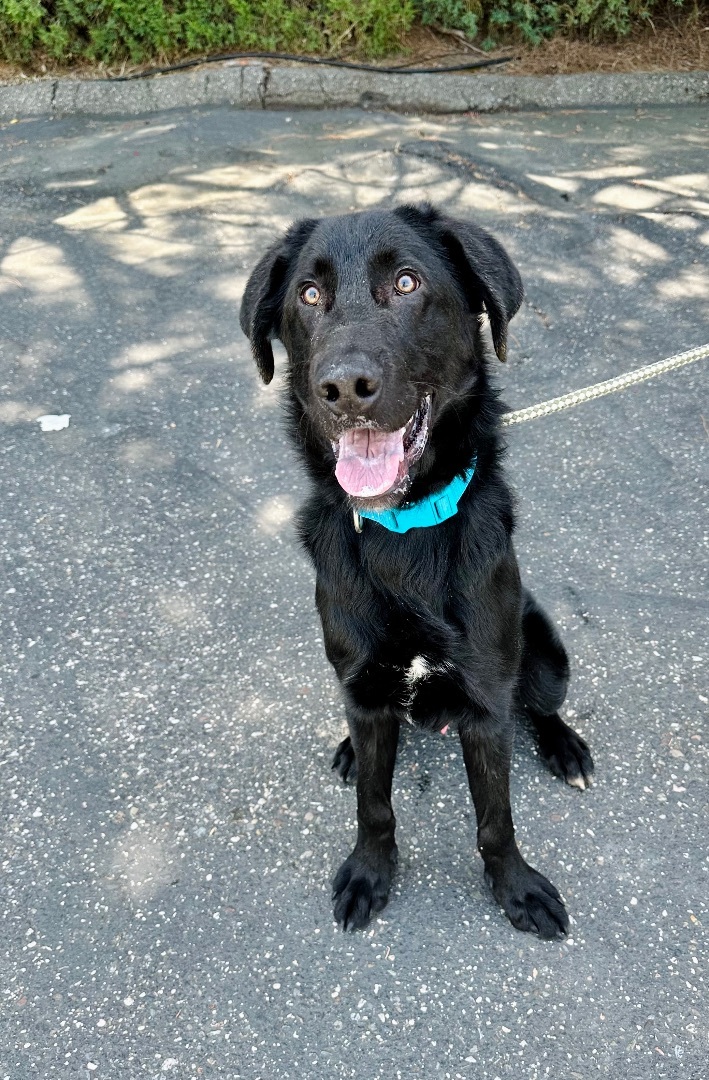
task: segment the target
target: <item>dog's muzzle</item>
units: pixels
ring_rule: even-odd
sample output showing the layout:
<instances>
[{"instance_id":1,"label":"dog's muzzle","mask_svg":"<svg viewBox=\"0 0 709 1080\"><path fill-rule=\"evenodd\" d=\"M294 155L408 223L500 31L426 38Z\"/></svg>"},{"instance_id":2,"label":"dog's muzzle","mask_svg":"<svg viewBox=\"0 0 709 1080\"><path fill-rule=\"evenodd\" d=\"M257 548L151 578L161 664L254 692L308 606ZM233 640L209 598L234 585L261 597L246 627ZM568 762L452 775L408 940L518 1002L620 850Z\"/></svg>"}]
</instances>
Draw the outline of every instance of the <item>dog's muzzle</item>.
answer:
<instances>
[{"instance_id":1,"label":"dog's muzzle","mask_svg":"<svg viewBox=\"0 0 709 1080\"><path fill-rule=\"evenodd\" d=\"M350 495L359 499L373 498L405 491L409 481L409 471L422 455L427 442L431 409L431 397L427 395L405 426L390 433L373 426L351 427L332 443L336 459L335 475L342 488Z\"/></svg>"}]
</instances>

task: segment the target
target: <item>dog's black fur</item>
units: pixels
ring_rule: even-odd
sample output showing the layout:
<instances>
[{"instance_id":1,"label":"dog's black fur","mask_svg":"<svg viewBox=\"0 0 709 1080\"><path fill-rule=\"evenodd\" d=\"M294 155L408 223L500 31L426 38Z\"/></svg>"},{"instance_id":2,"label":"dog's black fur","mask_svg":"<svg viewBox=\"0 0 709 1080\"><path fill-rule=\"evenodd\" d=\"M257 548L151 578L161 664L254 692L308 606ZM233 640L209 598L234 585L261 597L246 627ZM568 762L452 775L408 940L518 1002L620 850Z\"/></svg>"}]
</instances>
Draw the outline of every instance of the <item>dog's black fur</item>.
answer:
<instances>
[{"instance_id":1,"label":"dog's black fur","mask_svg":"<svg viewBox=\"0 0 709 1080\"><path fill-rule=\"evenodd\" d=\"M586 743L557 716L569 682L567 655L549 619L521 584L512 542L514 503L501 471L500 404L489 377L489 358L480 328L483 311L489 318L495 351L504 360L507 325L522 301L519 273L500 244L476 225L455 221L427 205L299 222L262 257L247 283L240 318L264 381L272 379L274 362L269 338L278 337L287 349L289 428L313 482L313 492L299 515L300 534L317 572L316 597L328 656L342 684L350 735L338 748L333 766L345 780L357 777L358 843L333 880L335 917L346 928L360 928L386 904L397 859L391 789L401 720L437 731L454 724L459 734L478 823L478 845L492 892L515 926L550 938L567 932L568 917L556 888L525 862L515 842L509 794L509 773L516 714L524 711L537 731L540 752L556 774L583 789L594 768ZM405 425L427 394L430 398L429 436L421 458L410 466L406 490L369 499L348 496L335 477L337 439L350 428L359 426L393 432ZM454 517L438 525L396 534L365 518L361 534L353 526L353 508L385 508L418 501L463 474L477 457L476 471ZM411 666L417 656L427 662L421 678L412 682Z\"/></svg>"}]
</instances>

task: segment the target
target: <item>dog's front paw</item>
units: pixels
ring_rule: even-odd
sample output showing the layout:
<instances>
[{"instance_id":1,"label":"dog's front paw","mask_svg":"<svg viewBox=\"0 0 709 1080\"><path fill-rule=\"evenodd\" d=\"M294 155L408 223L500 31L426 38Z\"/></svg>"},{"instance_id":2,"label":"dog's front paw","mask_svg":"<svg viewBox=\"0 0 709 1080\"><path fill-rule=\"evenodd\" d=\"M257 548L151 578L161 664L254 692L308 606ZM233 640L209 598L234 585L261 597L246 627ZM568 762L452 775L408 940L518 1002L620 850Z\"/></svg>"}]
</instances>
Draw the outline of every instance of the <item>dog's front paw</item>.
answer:
<instances>
[{"instance_id":1,"label":"dog's front paw","mask_svg":"<svg viewBox=\"0 0 709 1080\"><path fill-rule=\"evenodd\" d=\"M569 927L569 918L557 889L542 875L531 867L520 856L511 864L505 864L493 874L489 868L484 875L496 900L504 910L513 925L519 930L536 933L542 938L551 939L566 935Z\"/></svg>"},{"instance_id":2,"label":"dog's front paw","mask_svg":"<svg viewBox=\"0 0 709 1080\"><path fill-rule=\"evenodd\" d=\"M333 881L334 917L344 930L354 930L364 928L373 916L382 910L386 906L397 860L395 848L389 857L375 857L353 852L340 868Z\"/></svg>"}]
</instances>

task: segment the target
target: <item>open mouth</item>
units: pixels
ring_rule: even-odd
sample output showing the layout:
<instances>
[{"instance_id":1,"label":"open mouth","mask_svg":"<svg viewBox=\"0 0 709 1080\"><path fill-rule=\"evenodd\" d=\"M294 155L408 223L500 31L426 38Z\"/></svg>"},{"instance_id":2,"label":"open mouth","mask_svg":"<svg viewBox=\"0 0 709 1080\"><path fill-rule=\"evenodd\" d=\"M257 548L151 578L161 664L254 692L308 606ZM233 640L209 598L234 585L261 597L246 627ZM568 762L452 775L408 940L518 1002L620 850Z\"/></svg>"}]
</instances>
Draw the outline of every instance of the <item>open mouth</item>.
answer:
<instances>
[{"instance_id":1,"label":"open mouth","mask_svg":"<svg viewBox=\"0 0 709 1080\"><path fill-rule=\"evenodd\" d=\"M389 432L369 427L356 427L348 429L332 444L336 459L335 475L342 488L351 496L362 499L400 493L407 489L410 468L421 458L427 440L431 407L431 396L426 396L405 426L393 432Z\"/></svg>"}]
</instances>

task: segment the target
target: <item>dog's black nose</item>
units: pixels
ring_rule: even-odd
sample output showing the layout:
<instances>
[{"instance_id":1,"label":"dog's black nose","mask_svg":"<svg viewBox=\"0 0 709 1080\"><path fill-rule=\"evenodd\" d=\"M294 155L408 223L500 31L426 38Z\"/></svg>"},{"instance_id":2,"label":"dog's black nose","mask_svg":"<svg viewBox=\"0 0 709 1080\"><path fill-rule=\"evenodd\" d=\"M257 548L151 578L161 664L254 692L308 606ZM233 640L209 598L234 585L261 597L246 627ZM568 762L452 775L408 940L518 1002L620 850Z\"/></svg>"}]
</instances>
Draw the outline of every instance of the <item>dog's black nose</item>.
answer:
<instances>
[{"instance_id":1,"label":"dog's black nose","mask_svg":"<svg viewBox=\"0 0 709 1080\"><path fill-rule=\"evenodd\" d=\"M382 382L381 374L370 360L362 354L349 355L345 360L330 364L318 373L317 391L320 397L337 416L361 416L369 413L381 394Z\"/></svg>"}]
</instances>

